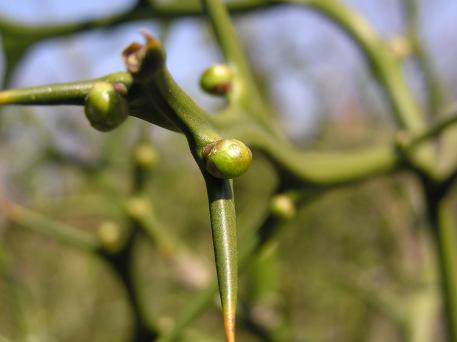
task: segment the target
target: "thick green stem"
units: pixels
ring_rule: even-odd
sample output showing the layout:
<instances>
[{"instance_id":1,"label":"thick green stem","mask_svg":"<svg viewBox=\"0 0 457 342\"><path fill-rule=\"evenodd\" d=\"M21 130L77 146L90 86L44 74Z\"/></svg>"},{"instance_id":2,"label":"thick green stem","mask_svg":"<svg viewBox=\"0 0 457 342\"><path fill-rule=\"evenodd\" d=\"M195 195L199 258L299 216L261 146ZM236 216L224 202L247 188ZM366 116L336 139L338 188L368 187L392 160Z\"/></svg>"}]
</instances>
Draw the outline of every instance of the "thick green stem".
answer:
<instances>
[{"instance_id":1,"label":"thick green stem","mask_svg":"<svg viewBox=\"0 0 457 342\"><path fill-rule=\"evenodd\" d=\"M234 202L231 181L218 179L206 174L205 178L208 194L213 241L218 281L225 327L227 342L235 342L235 327L236 313L238 270L236 222Z\"/></svg>"},{"instance_id":2,"label":"thick green stem","mask_svg":"<svg viewBox=\"0 0 457 342\"><path fill-rule=\"evenodd\" d=\"M155 93L161 110L165 112L167 117L170 117L186 136L194 153L198 150L215 141L222 139L212 124L210 116L193 101L178 85L166 69L159 73L159 78L155 84Z\"/></svg>"},{"instance_id":3,"label":"thick green stem","mask_svg":"<svg viewBox=\"0 0 457 342\"><path fill-rule=\"evenodd\" d=\"M206 145L221 139L215 128L209 115L196 104L176 83L166 67L166 58L165 53L159 41L149 35L145 34L146 45L141 45L134 43L125 49L123 53L124 61L128 70L133 74L133 83L128 92L129 114L168 129L184 133L188 141L195 159L201 160L202 150Z\"/></svg>"}]
</instances>

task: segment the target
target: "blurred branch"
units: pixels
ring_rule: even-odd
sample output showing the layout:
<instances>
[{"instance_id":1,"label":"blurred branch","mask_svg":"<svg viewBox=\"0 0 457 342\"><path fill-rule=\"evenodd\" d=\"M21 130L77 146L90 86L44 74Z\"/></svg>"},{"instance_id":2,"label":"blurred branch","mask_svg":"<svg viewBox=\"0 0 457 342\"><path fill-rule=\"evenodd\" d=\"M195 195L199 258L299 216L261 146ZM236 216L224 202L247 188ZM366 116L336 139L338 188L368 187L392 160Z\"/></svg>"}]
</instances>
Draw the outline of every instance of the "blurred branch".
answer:
<instances>
[{"instance_id":1,"label":"blurred branch","mask_svg":"<svg viewBox=\"0 0 457 342\"><path fill-rule=\"evenodd\" d=\"M403 7L403 11L406 23L406 35L411 45L414 56L421 70L426 91L428 112L433 116L438 112L443 102L443 90L428 54L425 49L424 45L420 36L419 9L419 0L403 0L401 3Z\"/></svg>"},{"instance_id":2,"label":"blurred branch","mask_svg":"<svg viewBox=\"0 0 457 342\"><path fill-rule=\"evenodd\" d=\"M159 250L160 254L171 262L176 274L177 279L180 284L193 289L198 289L207 284L209 275L206 265L192 253L180 239L174 235L172 230L165 226L159 221L149 200L141 197L131 197L127 202L127 213L137 226L146 234L153 244Z\"/></svg>"},{"instance_id":3,"label":"blurred branch","mask_svg":"<svg viewBox=\"0 0 457 342\"><path fill-rule=\"evenodd\" d=\"M187 326L194 320L204 313L211 304L217 292L217 282L213 281L207 288L199 293L181 312L178 316L172 328L163 334L158 341L162 342L168 342L177 341ZM240 272L244 271L253 259L253 256L259 253L268 243L274 239L281 230L282 224L284 220L278 217L274 214L270 214L265 217L263 222L255 233L251 237L247 237L243 244L241 245L239 255L239 268ZM308 199L312 200L313 198Z\"/></svg>"},{"instance_id":4,"label":"blurred branch","mask_svg":"<svg viewBox=\"0 0 457 342\"><path fill-rule=\"evenodd\" d=\"M444 110L440 112L440 114L436 116L436 120L423 132L413 137L410 143L411 147L422 143L429 139L437 136L444 130L455 124L457 121L457 103L454 103Z\"/></svg>"},{"instance_id":5,"label":"blurred branch","mask_svg":"<svg viewBox=\"0 0 457 342\"><path fill-rule=\"evenodd\" d=\"M53 38L70 34L74 34L79 32L83 32L99 28L108 28L125 22L150 18L150 14L146 9L144 2L140 1L134 7L127 11L120 13L104 17L91 20L84 20L79 22L66 24L31 24L19 22L0 14L0 30L3 34L16 39L24 39L30 43L49 38Z\"/></svg>"},{"instance_id":6,"label":"blurred branch","mask_svg":"<svg viewBox=\"0 0 457 342\"><path fill-rule=\"evenodd\" d=\"M267 131L272 134L276 139L283 137L274 121L269 118L265 106L251 72L243 51L237 39L237 34L228 14L228 8L219 0L202 0L201 3L210 21L218 43L224 54L226 61L229 66L235 72L234 85L229 93L229 98L234 106L239 105L247 110L242 111L238 111L238 115L246 115L251 117Z\"/></svg>"},{"instance_id":7,"label":"blurred branch","mask_svg":"<svg viewBox=\"0 0 457 342\"><path fill-rule=\"evenodd\" d=\"M33 212L18 205L11 203L7 199L0 197L0 212L2 212L9 221L31 230L53 238L58 241L70 246L75 247L83 251L93 253L97 252L100 246L96 239L89 234L75 228L67 224L57 222L42 215Z\"/></svg>"},{"instance_id":8,"label":"blurred branch","mask_svg":"<svg viewBox=\"0 0 457 342\"><path fill-rule=\"evenodd\" d=\"M140 20L158 18L158 19L177 18L187 16L201 16L201 6L199 0L192 0L168 2L149 0L145 1L137 1L137 4L130 9L124 12L104 17L67 24L56 24L52 25L20 23L5 16L0 16L0 31L5 34L27 39L38 40L50 38L87 31L99 28L109 28L123 23ZM236 0L228 2L227 6L229 10L235 13L242 13L248 11L265 8L274 4L274 1L266 0Z\"/></svg>"},{"instance_id":9,"label":"blurred branch","mask_svg":"<svg viewBox=\"0 0 457 342\"><path fill-rule=\"evenodd\" d=\"M436 240L437 254L438 263L441 275L441 284L443 293L444 305L448 327L449 341L457 341L457 239L456 222L454 216L454 210L452 209L450 200L447 196L439 198L428 195L428 202L430 214Z\"/></svg>"},{"instance_id":10,"label":"blurred branch","mask_svg":"<svg viewBox=\"0 0 457 342\"><path fill-rule=\"evenodd\" d=\"M30 304L26 306L25 295L25 289L23 284L21 283L17 273L18 268L15 267L12 259L6 249L2 240L0 240L0 278L6 283L6 296L12 308L12 317L14 322L16 333L16 338L19 340L24 340L31 339L33 334L32 332L30 318L31 311Z\"/></svg>"},{"instance_id":11,"label":"blurred branch","mask_svg":"<svg viewBox=\"0 0 457 342\"><path fill-rule=\"evenodd\" d=\"M425 126L425 119L419 107L402 74L401 68L397 60L384 41L378 35L364 18L342 3L334 0L288 0L289 3L301 4L310 7L323 15L339 26L357 45L365 56L374 74L379 80L385 91L392 106L397 121L401 127L409 131L416 133L420 132Z\"/></svg>"}]
</instances>

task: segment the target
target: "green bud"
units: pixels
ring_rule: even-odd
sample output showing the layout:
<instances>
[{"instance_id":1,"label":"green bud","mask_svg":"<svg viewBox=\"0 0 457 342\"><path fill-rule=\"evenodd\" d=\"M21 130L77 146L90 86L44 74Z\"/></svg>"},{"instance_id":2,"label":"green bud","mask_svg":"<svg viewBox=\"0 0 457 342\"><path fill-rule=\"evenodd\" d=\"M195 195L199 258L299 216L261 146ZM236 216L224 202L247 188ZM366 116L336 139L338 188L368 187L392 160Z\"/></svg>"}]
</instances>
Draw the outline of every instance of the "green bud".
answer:
<instances>
[{"instance_id":1,"label":"green bud","mask_svg":"<svg viewBox=\"0 0 457 342\"><path fill-rule=\"evenodd\" d=\"M144 169L150 170L151 169L157 164L158 160L158 155L156 151L152 146L151 144L147 143L143 143L138 145L137 145L134 150L134 158L137 165Z\"/></svg>"},{"instance_id":2,"label":"green bud","mask_svg":"<svg viewBox=\"0 0 457 342\"><path fill-rule=\"evenodd\" d=\"M252 160L252 154L249 148L245 144L238 140L234 139L224 139L215 142L207 146L203 151L203 155L206 159L206 167L208 172L215 177L225 179L234 178L239 176L246 172L249 167Z\"/></svg>"},{"instance_id":3,"label":"green bud","mask_svg":"<svg viewBox=\"0 0 457 342\"><path fill-rule=\"evenodd\" d=\"M116 91L114 86L110 83L101 81L94 84L86 99L85 106L85 114L91 125L91 126L100 131L104 132L112 130L119 126L123 122L125 121L128 115L127 112L127 104L123 96Z\"/></svg>"},{"instance_id":4,"label":"green bud","mask_svg":"<svg viewBox=\"0 0 457 342\"><path fill-rule=\"evenodd\" d=\"M402 36L396 36L389 40L387 43L391 50L395 55L396 57L400 59L404 59L408 57L412 54L413 50L413 48L411 42L406 38Z\"/></svg>"},{"instance_id":5,"label":"green bud","mask_svg":"<svg viewBox=\"0 0 457 342\"><path fill-rule=\"evenodd\" d=\"M296 208L294 203L290 196L284 194L280 194L273 197L270 202L270 211L272 215L279 219L284 220L288 220L294 217L296 213Z\"/></svg>"},{"instance_id":6,"label":"green bud","mask_svg":"<svg viewBox=\"0 0 457 342\"><path fill-rule=\"evenodd\" d=\"M139 219L146 216L149 210L151 210L150 203L145 198L141 197L132 197L127 201L126 205L126 209L127 213L131 218L135 219Z\"/></svg>"},{"instance_id":7,"label":"green bud","mask_svg":"<svg viewBox=\"0 0 457 342\"><path fill-rule=\"evenodd\" d=\"M114 252L118 251L121 247L123 242L123 236L121 227L114 222L106 221L101 224L98 228L96 234L98 239L104 250L110 252Z\"/></svg>"},{"instance_id":8,"label":"green bud","mask_svg":"<svg viewBox=\"0 0 457 342\"><path fill-rule=\"evenodd\" d=\"M231 90L233 81L233 73L227 65L221 64L217 64L208 68L202 75L200 79L200 85L203 90L208 93L214 95L225 95Z\"/></svg>"}]
</instances>

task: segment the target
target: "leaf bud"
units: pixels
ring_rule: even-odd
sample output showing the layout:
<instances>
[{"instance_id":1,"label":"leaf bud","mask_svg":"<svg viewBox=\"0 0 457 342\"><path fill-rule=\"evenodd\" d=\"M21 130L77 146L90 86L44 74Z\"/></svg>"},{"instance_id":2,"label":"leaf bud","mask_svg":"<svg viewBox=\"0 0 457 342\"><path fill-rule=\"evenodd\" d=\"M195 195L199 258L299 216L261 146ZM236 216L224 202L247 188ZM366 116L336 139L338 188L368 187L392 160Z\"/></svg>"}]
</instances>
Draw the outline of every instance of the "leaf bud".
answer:
<instances>
[{"instance_id":1,"label":"leaf bud","mask_svg":"<svg viewBox=\"0 0 457 342\"><path fill-rule=\"evenodd\" d=\"M222 96L227 94L231 90L233 82L233 73L227 65L223 64L217 64L212 66L205 70L200 79L200 85L203 90L208 93L213 95Z\"/></svg>"},{"instance_id":2,"label":"leaf bud","mask_svg":"<svg viewBox=\"0 0 457 342\"><path fill-rule=\"evenodd\" d=\"M144 169L149 170L153 168L157 163L159 159L158 155L156 151L151 144L147 143L141 143L134 148L134 159L136 164L140 167Z\"/></svg>"},{"instance_id":3,"label":"leaf bud","mask_svg":"<svg viewBox=\"0 0 457 342\"><path fill-rule=\"evenodd\" d=\"M117 92L112 84L108 82L96 82L88 94L85 104L85 114L91 125L91 126L100 131L106 132L114 129L124 122L128 116L127 111L127 104L122 95Z\"/></svg>"},{"instance_id":4,"label":"leaf bud","mask_svg":"<svg viewBox=\"0 0 457 342\"><path fill-rule=\"evenodd\" d=\"M104 221L106 222L101 223L96 232L97 237L103 249L109 252L113 253L117 251L121 248L123 241L123 236L121 227L117 224L113 222L109 221Z\"/></svg>"},{"instance_id":5,"label":"leaf bud","mask_svg":"<svg viewBox=\"0 0 457 342\"><path fill-rule=\"evenodd\" d=\"M272 197L270 204L270 211L273 216L279 219L284 220L288 220L292 218L296 215L296 208L295 204L291 198L291 197L285 194L280 194Z\"/></svg>"},{"instance_id":6,"label":"leaf bud","mask_svg":"<svg viewBox=\"0 0 457 342\"><path fill-rule=\"evenodd\" d=\"M222 139L206 146L203 152L203 155L206 160L206 168L209 173L215 177L225 179L234 178L239 176L246 172L250 165L252 160L252 154L249 148L245 144L238 140L234 139Z\"/></svg>"},{"instance_id":7,"label":"leaf bud","mask_svg":"<svg viewBox=\"0 0 457 342\"><path fill-rule=\"evenodd\" d=\"M412 45L408 39L402 36L395 36L388 41L388 45L391 50L395 55L396 57L400 59L404 59L411 55L412 51L413 50Z\"/></svg>"},{"instance_id":8,"label":"leaf bud","mask_svg":"<svg viewBox=\"0 0 457 342\"><path fill-rule=\"evenodd\" d=\"M127 201L126 206L126 211L129 216L134 219L140 219L148 214L148 211L151 210L150 204L148 200L142 197L132 197Z\"/></svg>"}]
</instances>

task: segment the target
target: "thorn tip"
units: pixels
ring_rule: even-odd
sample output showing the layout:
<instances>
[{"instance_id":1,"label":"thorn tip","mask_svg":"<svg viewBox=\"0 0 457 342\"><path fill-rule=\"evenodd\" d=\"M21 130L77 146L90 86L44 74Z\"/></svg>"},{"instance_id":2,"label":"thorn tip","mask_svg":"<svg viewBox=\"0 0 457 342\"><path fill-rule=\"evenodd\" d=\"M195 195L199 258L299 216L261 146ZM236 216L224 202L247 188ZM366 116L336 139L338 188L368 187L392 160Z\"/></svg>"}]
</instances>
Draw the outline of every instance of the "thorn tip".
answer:
<instances>
[{"instance_id":1,"label":"thorn tip","mask_svg":"<svg viewBox=\"0 0 457 342\"><path fill-rule=\"evenodd\" d=\"M235 342L235 324L236 322L234 313L227 313L224 318L224 324L225 328L226 340L228 342Z\"/></svg>"}]
</instances>

